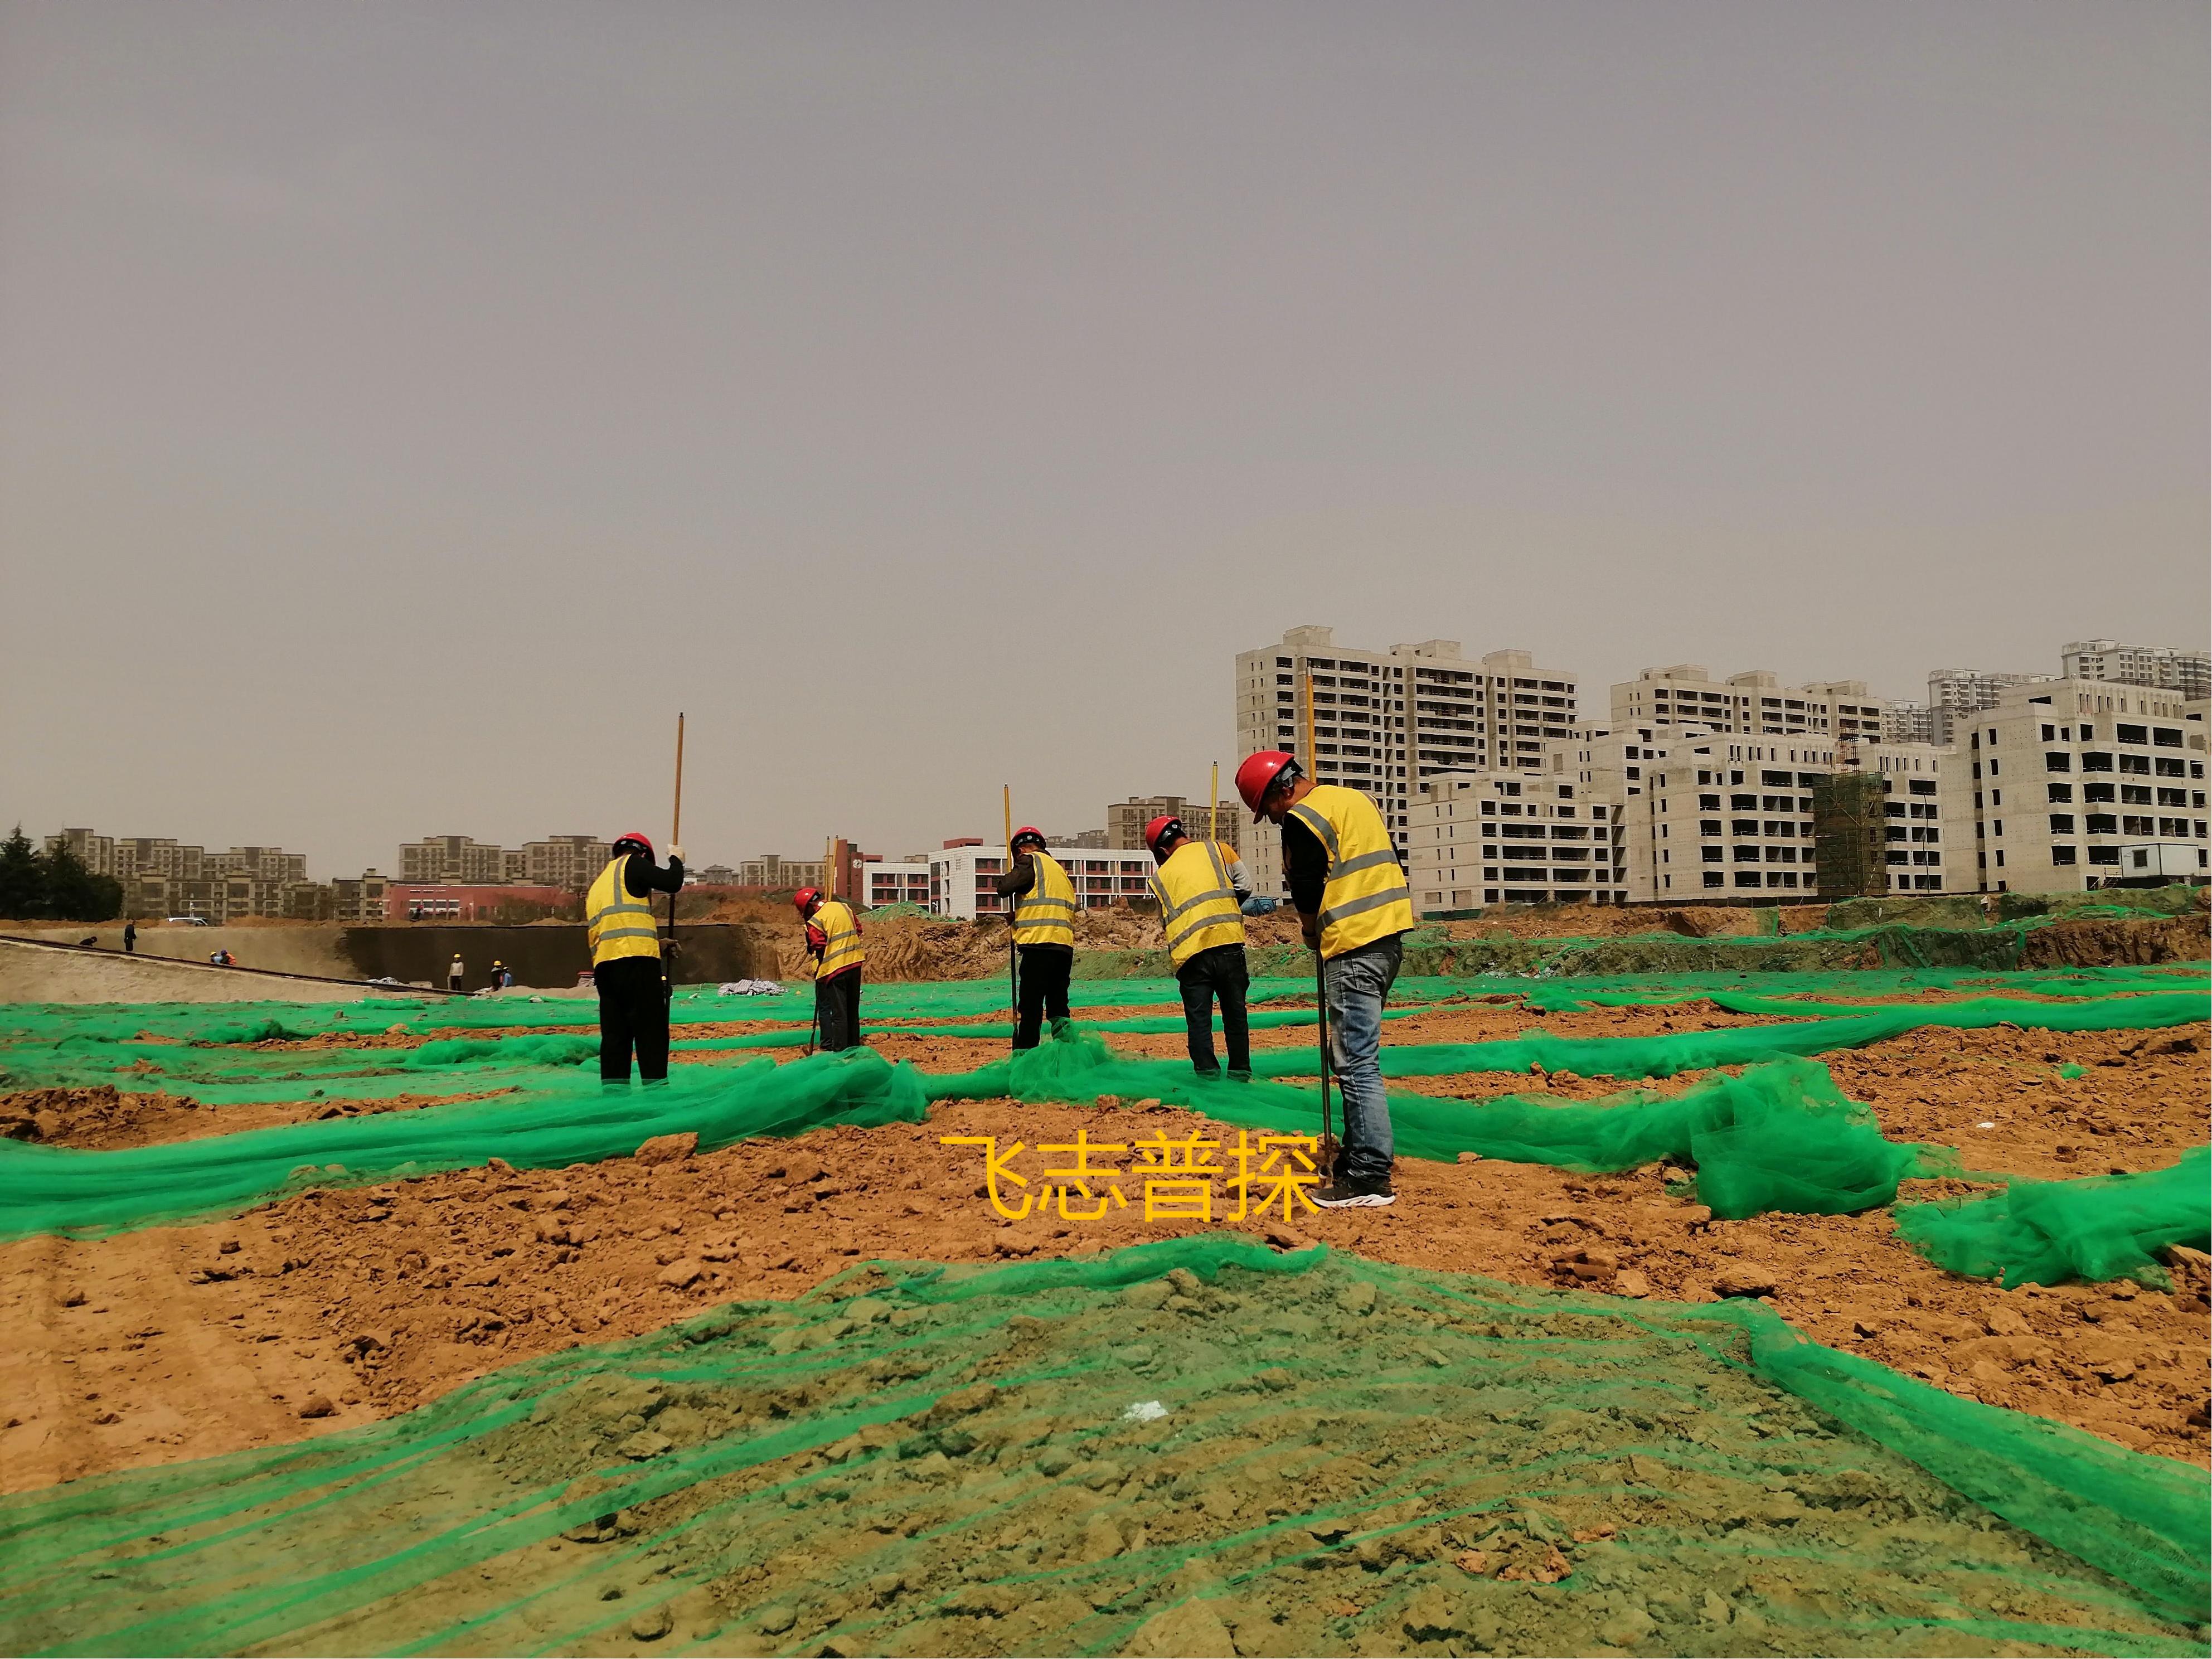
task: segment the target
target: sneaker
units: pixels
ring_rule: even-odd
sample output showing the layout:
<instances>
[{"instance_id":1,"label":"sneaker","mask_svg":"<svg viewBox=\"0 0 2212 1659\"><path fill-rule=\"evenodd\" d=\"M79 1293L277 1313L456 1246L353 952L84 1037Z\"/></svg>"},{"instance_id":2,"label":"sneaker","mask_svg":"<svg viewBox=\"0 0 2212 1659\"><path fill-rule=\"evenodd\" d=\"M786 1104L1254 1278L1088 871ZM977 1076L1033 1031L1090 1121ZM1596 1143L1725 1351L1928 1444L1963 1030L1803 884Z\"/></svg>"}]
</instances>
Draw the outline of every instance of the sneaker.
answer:
<instances>
[{"instance_id":1,"label":"sneaker","mask_svg":"<svg viewBox=\"0 0 2212 1659\"><path fill-rule=\"evenodd\" d=\"M1357 1207L1386 1207L1395 1203L1395 1194L1388 1181L1362 1182L1339 1178L1331 1180L1308 1194L1315 1204L1324 1208Z\"/></svg>"}]
</instances>

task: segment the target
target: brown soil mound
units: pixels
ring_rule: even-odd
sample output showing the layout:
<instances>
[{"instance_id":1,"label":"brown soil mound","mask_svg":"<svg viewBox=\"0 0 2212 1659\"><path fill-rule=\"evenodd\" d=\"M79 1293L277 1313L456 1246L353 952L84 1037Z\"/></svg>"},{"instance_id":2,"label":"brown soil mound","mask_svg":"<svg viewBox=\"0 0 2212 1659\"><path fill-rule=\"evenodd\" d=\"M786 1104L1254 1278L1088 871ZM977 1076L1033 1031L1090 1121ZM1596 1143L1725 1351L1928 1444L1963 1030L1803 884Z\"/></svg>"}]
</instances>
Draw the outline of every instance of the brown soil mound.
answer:
<instances>
[{"instance_id":1,"label":"brown soil mound","mask_svg":"<svg viewBox=\"0 0 2212 1659\"><path fill-rule=\"evenodd\" d=\"M33 1090L0 1097L0 1136L86 1150L109 1150L222 1135L303 1121L407 1110L494 1097L511 1091L501 1088L464 1093L404 1094L385 1098L357 1099L319 1095L299 1100L207 1107L188 1095L119 1092L112 1085L92 1087Z\"/></svg>"}]
</instances>

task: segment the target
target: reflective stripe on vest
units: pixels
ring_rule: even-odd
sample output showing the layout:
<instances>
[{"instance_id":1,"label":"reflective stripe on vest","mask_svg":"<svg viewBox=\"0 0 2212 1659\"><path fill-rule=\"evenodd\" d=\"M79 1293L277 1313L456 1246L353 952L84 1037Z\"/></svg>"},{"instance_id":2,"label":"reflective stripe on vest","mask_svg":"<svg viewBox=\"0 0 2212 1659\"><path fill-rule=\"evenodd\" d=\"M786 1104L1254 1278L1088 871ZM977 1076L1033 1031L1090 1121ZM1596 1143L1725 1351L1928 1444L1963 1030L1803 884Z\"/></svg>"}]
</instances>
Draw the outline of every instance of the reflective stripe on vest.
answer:
<instances>
[{"instance_id":1,"label":"reflective stripe on vest","mask_svg":"<svg viewBox=\"0 0 2212 1659\"><path fill-rule=\"evenodd\" d=\"M659 936L649 902L629 895L623 878L629 854L611 859L591 885L586 901L587 934L593 963L623 957L658 957L662 954Z\"/></svg>"},{"instance_id":2,"label":"reflective stripe on vest","mask_svg":"<svg viewBox=\"0 0 2212 1659\"><path fill-rule=\"evenodd\" d=\"M1365 793L1342 786L1317 785L1289 812L1319 839L1329 862L1320 914L1322 956L1329 959L1414 927L1408 885L1379 809Z\"/></svg>"},{"instance_id":3,"label":"reflective stripe on vest","mask_svg":"<svg viewBox=\"0 0 2212 1659\"><path fill-rule=\"evenodd\" d=\"M1242 915L1218 844L1190 842L1177 848L1149 879L1158 902L1172 963L1176 968L1201 951L1246 942Z\"/></svg>"},{"instance_id":4,"label":"reflective stripe on vest","mask_svg":"<svg viewBox=\"0 0 2212 1659\"><path fill-rule=\"evenodd\" d=\"M1018 896L1014 914L1014 940L1017 945L1050 944L1073 947L1075 939L1073 915L1078 908L1074 887L1064 867L1042 850L1032 850L1029 855L1035 878L1028 893Z\"/></svg>"},{"instance_id":5,"label":"reflective stripe on vest","mask_svg":"<svg viewBox=\"0 0 2212 1659\"><path fill-rule=\"evenodd\" d=\"M857 918L842 901L827 900L819 906L810 921L825 934L826 941L816 977L822 980L862 964L866 956Z\"/></svg>"}]
</instances>

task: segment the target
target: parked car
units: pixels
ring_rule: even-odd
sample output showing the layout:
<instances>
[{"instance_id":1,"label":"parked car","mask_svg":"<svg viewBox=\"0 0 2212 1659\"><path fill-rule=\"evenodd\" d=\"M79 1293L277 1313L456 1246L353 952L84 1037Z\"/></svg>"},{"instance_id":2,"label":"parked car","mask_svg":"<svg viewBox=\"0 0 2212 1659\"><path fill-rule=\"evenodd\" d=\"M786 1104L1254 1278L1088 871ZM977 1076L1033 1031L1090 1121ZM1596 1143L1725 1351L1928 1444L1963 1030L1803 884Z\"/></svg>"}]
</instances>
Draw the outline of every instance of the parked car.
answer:
<instances>
[{"instance_id":1,"label":"parked car","mask_svg":"<svg viewBox=\"0 0 2212 1659\"><path fill-rule=\"evenodd\" d=\"M199 915L179 915L165 918L167 923L173 925L185 925L198 927L210 927L214 925L209 918Z\"/></svg>"}]
</instances>

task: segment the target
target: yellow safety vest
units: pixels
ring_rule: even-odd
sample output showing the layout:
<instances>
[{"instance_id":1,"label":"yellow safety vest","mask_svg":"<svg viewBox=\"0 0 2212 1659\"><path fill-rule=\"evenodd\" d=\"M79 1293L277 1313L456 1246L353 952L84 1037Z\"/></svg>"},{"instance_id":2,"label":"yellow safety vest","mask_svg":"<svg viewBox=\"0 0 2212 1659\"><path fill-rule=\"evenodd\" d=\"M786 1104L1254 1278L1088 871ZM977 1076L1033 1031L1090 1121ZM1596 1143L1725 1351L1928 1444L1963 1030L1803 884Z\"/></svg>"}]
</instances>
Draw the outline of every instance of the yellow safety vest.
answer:
<instances>
[{"instance_id":1,"label":"yellow safety vest","mask_svg":"<svg viewBox=\"0 0 2212 1659\"><path fill-rule=\"evenodd\" d=\"M1407 884L1382 814L1372 799L1361 792L1342 786L1317 785L1289 812L1320 841L1328 862L1320 917L1322 956L1328 959L1413 927L1415 921Z\"/></svg>"},{"instance_id":2,"label":"yellow safety vest","mask_svg":"<svg viewBox=\"0 0 2212 1659\"><path fill-rule=\"evenodd\" d=\"M1017 945L1057 945L1073 947L1075 941L1073 918L1079 904L1071 878L1056 860L1041 850L1033 849L1028 854L1036 877L1028 893L1018 896L1014 914L1014 940Z\"/></svg>"},{"instance_id":3,"label":"yellow safety vest","mask_svg":"<svg viewBox=\"0 0 2212 1659\"><path fill-rule=\"evenodd\" d=\"M1173 966L1179 967L1197 952L1224 945L1243 945L1246 937L1241 912L1219 844L1188 841L1164 862L1149 879L1158 904Z\"/></svg>"},{"instance_id":4,"label":"yellow safety vest","mask_svg":"<svg viewBox=\"0 0 2212 1659\"><path fill-rule=\"evenodd\" d=\"M842 901L824 900L809 920L826 935L826 942L817 972L817 981L861 965L866 956L859 924L851 908Z\"/></svg>"},{"instance_id":5,"label":"yellow safety vest","mask_svg":"<svg viewBox=\"0 0 2212 1659\"><path fill-rule=\"evenodd\" d=\"M629 854L612 859L591 884L585 901L587 932L593 964L623 957L660 957L660 939L648 900L629 895L623 878Z\"/></svg>"}]
</instances>

